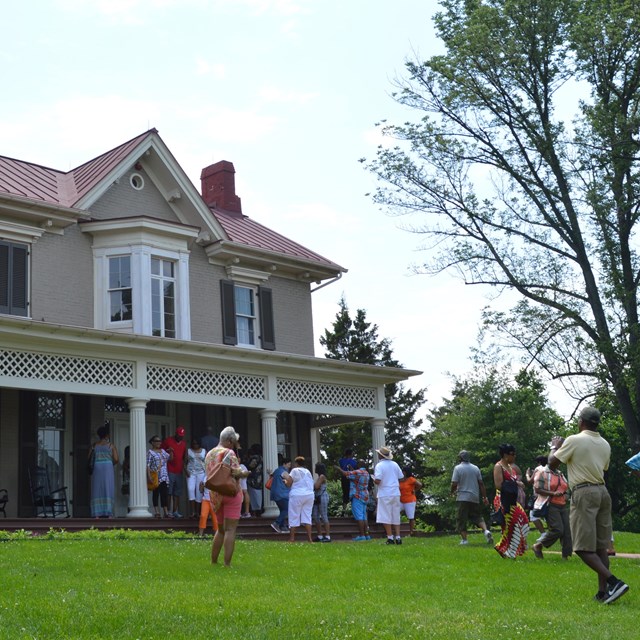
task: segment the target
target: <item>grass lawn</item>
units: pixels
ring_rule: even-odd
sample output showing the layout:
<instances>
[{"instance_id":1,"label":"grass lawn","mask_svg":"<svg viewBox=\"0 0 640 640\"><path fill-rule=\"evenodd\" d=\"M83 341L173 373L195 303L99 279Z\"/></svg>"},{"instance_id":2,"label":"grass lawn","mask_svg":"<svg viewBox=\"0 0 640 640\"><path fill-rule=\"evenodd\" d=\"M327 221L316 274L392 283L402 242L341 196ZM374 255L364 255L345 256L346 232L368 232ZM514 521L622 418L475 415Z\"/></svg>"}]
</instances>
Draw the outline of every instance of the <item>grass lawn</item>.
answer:
<instances>
[{"instance_id":1,"label":"grass lawn","mask_svg":"<svg viewBox=\"0 0 640 640\"><path fill-rule=\"evenodd\" d=\"M558 554L547 553L544 561L536 560L531 552L516 561L504 560L477 535L470 536L470 545L459 548L457 537L409 538L400 546L385 546L380 539L365 543L339 542L326 544L238 541L232 569L209 564L210 540L133 535L120 538L93 533L89 537L70 534L42 539L0 541L0 638L15 639L115 638L122 639L188 638L271 639L414 638L479 639L629 639L638 637L638 604L640 600L640 560L612 558L612 571L631 585L629 593L612 605L601 605L591 600L597 586L595 575L575 557L564 563ZM640 534L616 534L617 552L640 552Z\"/></svg>"}]
</instances>

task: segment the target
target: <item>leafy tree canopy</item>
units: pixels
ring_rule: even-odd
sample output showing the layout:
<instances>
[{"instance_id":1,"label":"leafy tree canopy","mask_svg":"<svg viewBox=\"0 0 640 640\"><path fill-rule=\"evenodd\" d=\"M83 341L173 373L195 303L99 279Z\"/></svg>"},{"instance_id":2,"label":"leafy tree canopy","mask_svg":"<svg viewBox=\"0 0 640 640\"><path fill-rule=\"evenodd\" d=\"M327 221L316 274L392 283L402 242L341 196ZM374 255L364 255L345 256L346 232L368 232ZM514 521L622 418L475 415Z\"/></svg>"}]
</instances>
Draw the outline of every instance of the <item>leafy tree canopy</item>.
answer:
<instances>
[{"instance_id":1,"label":"leafy tree canopy","mask_svg":"<svg viewBox=\"0 0 640 640\"><path fill-rule=\"evenodd\" d=\"M512 379L494 369L485 374L455 382L451 398L430 413L431 430L427 433L426 458L427 476L423 490L432 504L432 510L451 525L455 518L455 503L450 494L451 476L454 467L458 462L458 452L464 449L471 453L471 461L481 469L488 495L493 496L492 468L499 457L497 450L501 443L513 443L518 453L516 462L524 474L528 466L533 468L535 456L548 454L549 443L553 435L566 433L563 421L549 405L544 393L544 385L537 374L523 370Z\"/></svg>"},{"instance_id":2,"label":"leafy tree canopy","mask_svg":"<svg viewBox=\"0 0 640 640\"><path fill-rule=\"evenodd\" d=\"M396 147L380 147L376 158L367 165L382 181L374 199L397 213L420 214L412 228L430 239L430 259L420 270L434 272L456 269L467 283L515 291L521 301L508 313L487 311L485 324L524 352L527 362L566 382L578 400L589 396L603 382L613 391L633 450L640 449L640 326L638 322L638 288L640 273L636 236L640 204L640 4L635 0L444 0L434 22L446 52L426 60L410 60L394 97L417 117L402 125L385 125L385 134L399 141Z\"/></svg>"},{"instance_id":3,"label":"leafy tree canopy","mask_svg":"<svg viewBox=\"0 0 640 640\"><path fill-rule=\"evenodd\" d=\"M343 297L339 303L339 309L331 329L326 329L319 342L326 348L325 356L329 358L387 367L402 367L394 357L390 341L378 337L378 326L367 321L365 309L358 309L353 319ZM422 419L415 416L424 402L425 389L414 392L397 383L387 385L385 389L387 420L385 431L385 441L394 453L394 459L402 466L411 466L416 475L420 475L425 435L421 431ZM321 432L321 447L329 461L335 465L346 449L353 449L355 459L361 458L371 465L373 459L371 426L366 420L339 426L323 428Z\"/></svg>"}]
</instances>

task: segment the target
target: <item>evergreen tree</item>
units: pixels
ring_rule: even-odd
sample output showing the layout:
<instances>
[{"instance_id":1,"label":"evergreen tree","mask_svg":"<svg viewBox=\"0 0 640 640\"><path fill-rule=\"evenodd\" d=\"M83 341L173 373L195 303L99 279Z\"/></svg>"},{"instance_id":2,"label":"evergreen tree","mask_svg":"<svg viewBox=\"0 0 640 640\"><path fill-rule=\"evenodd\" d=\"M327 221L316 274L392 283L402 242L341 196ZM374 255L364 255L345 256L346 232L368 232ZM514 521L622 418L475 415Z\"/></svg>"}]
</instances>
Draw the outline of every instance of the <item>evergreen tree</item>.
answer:
<instances>
[{"instance_id":1,"label":"evergreen tree","mask_svg":"<svg viewBox=\"0 0 640 640\"><path fill-rule=\"evenodd\" d=\"M353 319L344 298L339 301L339 309L331 329L326 329L319 341L326 350L324 357L385 367L401 367L400 363L394 358L390 341L378 337L378 326L367 321L365 309L358 309ZM413 392L400 383L387 384L385 390L387 417L385 440L394 453L394 459L402 466L411 466L416 476L421 474L424 449L424 433L421 429L422 419L415 416L424 402L425 389ZM359 421L353 423L321 429L321 447L330 463L337 463L346 449L353 449L355 459L360 457L372 465L373 458L371 427L369 422Z\"/></svg>"}]
</instances>

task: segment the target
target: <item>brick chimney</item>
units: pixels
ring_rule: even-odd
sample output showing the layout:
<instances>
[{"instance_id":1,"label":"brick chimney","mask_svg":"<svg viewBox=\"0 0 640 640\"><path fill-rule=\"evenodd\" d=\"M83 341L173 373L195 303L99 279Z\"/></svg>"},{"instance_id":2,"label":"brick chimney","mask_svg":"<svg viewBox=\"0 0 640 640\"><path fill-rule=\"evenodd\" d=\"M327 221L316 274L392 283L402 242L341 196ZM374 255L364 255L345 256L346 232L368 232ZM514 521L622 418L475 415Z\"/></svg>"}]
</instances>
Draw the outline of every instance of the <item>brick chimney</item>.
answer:
<instances>
[{"instance_id":1,"label":"brick chimney","mask_svg":"<svg viewBox=\"0 0 640 640\"><path fill-rule=\"evenodd\" d=\"M241 199L235 194L235 170L232 162L222 160L203 169L201 173L201 186L202 196L206 204L211 207L233 214L242 215L241 206Z\"/></svg>"}]
</instances>

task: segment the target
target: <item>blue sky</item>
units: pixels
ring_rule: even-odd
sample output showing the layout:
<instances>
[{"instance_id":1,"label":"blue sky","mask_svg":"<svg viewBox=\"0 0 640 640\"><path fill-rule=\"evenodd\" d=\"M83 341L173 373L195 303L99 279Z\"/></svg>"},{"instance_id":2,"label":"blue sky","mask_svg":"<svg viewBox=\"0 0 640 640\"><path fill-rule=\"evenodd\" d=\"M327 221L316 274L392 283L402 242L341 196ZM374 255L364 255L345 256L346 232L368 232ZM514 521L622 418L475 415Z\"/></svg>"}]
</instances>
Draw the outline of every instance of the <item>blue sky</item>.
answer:
<instances>
[{"instance_id":1,"label":"blue sky","mask_svg":"<svg viewBox=\"0 0 640 640\"><path fill-rule=\"evenodd\" d=\"M401 229L402 222L380 210L366 195L376 184L357 159L372 156L381 140L375 123L383 119L402 121L411 116L392 100L393 79L403 73L403 61L415 52L426 58L439 51L430 19L438 7L434 0L103 0L33 0L3 5L3 36L0 42L0 69L5 97L0 103L0 154L67 171L154 126L199 190L200 169L221 159L233 161L244 213L349 269L341 281L313 293L316 337L332 324L343 293L351 310L365 308L368 319L379 326L380 336L391 339L396 358L408 368L425 371L409 383L413 389L427 387L429 405L437 404L452 388L446 372L462 375L471 369L468 350L474 345L480 311L487 302L484 293L444 274L436 277L412 275L411 266L424 260L420 238Z\"/></svg>"}]
</instances>

